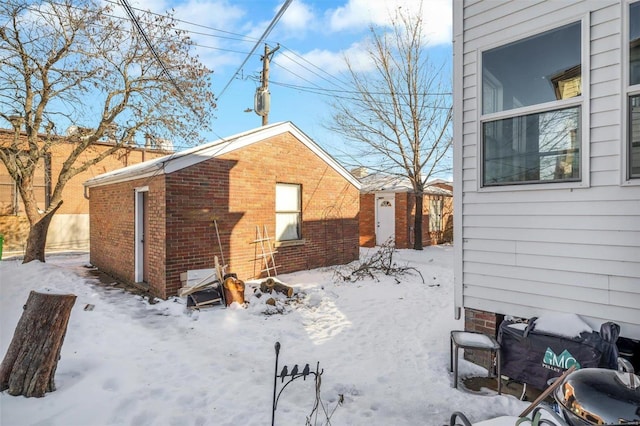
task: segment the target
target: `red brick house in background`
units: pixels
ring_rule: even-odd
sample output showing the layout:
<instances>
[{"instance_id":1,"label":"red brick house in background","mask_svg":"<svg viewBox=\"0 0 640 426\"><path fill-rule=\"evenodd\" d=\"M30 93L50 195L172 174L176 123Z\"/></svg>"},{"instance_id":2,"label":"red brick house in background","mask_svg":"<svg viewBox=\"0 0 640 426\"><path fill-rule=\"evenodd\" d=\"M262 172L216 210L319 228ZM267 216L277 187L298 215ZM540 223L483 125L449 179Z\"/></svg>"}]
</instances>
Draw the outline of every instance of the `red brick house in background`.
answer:
<instances>
[{"instance_id":1,"label":"red brick house in background","mask_svg":"<svg viewBox=\"0 0 640 426\"><path fill-rule=\"evenodd\" d=\"M369 174L362 167L351 172L361 181L359 234L360 246L365 247L372 247L382 245L390 238L394 240L396 248L412 248L414 243L415 199L411 185L407 179L378 173ZM422 238L424 246L446 243L453 241L453 188L450 182L435 180L426 185L423 202L423 233Z\"/></svg>"},{"instance_id":2,"label":"red brick house in background","mask_svg":"<svg viewBox=\"0 0 640 426\"><path fill-rule=\"evenodd\" d=\"M169 151L146 147L131 147L120 151L72 178L66 185L63 191L63 204L52 218L47 237L46 251L89 250L89 202L84 196L83 181L100 174L151 159L166 155ZM29 223L24 211L24 207L14 182L3 163L0 162L0 233L4 238L3 256L23 255L29 231ZM64 162L75 145L61 135L59 142L53 145L49 156L40 160L35 178L35 189L39 207L44 210L48 207L50 194ZM114 146L108 142L93 144L84 154L84 158L91 158ZM0 129L0 145L12 144L14 130ZM26 145L26 134L21 135Z\"/></svg>"},{"instance_id":3,"label":"red brick house in background","mask_svg":"<svg viewBox=\"0 0 640 426\"><path fill-rule=\"evenodd\" d=\"M163 298L175 295L181 285L180 273L194 269L213 268L215 255L228 264L227 272L232 272L244 280L260 276L264 267L260 245L255 243L258 229L263 238L265 228L277 251L275 257L278 274L350 262L359 257L358 235L359 181L289 121L262 127L181 152L95 177L85 182L90 198L91 247L90 260L94 266L123 281L144 285L154 295ZM222 254L219 249L214 219L218 226Z\"/></svg>"}]
</instances>

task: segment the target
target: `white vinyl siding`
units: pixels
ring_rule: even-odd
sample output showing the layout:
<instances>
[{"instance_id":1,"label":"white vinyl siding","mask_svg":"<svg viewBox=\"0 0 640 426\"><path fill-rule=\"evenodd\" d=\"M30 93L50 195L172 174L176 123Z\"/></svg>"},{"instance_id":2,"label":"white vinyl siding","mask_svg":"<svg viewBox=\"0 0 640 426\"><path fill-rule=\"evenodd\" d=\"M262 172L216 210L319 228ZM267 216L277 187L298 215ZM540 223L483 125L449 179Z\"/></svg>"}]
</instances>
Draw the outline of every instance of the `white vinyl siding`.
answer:
<instances>
[{"instance_id":1,"label":"white vinyl siding","mask_svg":"<svg viewBox=\"0 0 640 426\"><path fill-rule=\"evenodd\" d=\"M456 307L465 307L516 316L529 317L552 311L577 313L597 329L604 321L614 321L622 326L622 336L640 339L640 185L622 185L621 181L626 129L625 106L628 85L622 80L627 74L622 48L626 50L623 15L630 5L627 0L570 1L501 1L454 2L454 198L456 218L454 224ZM481 56L484 51L580 20L586 39L583 45L583 117L582 124L582 183L539 184L482 188Z\"/></svg>"}]
</instances>

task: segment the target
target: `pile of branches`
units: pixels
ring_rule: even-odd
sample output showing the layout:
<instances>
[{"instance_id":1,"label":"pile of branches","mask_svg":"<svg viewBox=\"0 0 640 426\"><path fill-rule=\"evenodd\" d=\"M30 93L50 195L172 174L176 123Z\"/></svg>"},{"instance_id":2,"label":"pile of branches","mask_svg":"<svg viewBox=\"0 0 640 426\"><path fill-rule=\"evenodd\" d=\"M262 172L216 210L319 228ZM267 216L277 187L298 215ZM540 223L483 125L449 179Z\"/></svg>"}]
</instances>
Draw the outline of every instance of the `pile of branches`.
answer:
<instances>
[{"instance_id":1,"label":"pile of branches","mask_svg":"<svg viewBox=\"0 0 640 426\"><path fill-rule=\"evenodd\" d=\"M371 278L378 281L377 275L381 273L387 276L393 276L398 284L400 283L399 276L415 272L419 274L424 284L424 278L417 268L406 265L399 265L393 261L393 257L396 250L394 242L390 241L385 243L374 253L357 262L335 271L335 276L342 281L353 282L367 278Z\"/></svg>"}]
</instances>

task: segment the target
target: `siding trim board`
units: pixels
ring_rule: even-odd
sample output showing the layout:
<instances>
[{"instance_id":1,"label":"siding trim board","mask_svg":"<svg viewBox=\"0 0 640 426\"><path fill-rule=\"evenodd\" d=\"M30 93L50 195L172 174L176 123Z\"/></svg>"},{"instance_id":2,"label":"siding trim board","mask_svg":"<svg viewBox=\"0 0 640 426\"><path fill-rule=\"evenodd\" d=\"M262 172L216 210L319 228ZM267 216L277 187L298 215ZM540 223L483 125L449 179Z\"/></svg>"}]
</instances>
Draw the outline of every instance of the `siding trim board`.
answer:
<instances>
[{"instance_id":1,"label":"siding trim board","mask_svg":"<svg viewBox=\"0 0 640 426\"><path fill-rule=\"evenodd\" d=\"M618 322L623 337L640 340L640 179L626 180L627 142L627 101L629 94L640 93L640 85L628 86L629 0L505 2L453 0L454 68L454 228L454 304L456 319L462 315L462 310L525 317L540 316L547 312L569 312L578 314L596 330L605 321ZM581 105L581 182L555 182L482 187L482 122L493 119L510 117L569 105ZM482 52L577 21L581 21L582 97L482 115Z\"/></svg>"}]
</instances>

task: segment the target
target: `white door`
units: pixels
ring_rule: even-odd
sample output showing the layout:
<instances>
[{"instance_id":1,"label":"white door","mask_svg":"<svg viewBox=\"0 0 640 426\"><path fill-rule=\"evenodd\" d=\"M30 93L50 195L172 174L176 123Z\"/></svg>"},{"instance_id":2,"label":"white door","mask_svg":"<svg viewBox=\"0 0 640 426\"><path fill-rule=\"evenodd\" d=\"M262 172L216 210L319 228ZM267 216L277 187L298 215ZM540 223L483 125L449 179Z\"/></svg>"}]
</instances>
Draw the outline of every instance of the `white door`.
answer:
<instances>
[{"instance_id":1,"label":"white door","mask_svg":"<svg viewBox=\"0 0 640 426\"><path fill-rule=\"evenodd\" d=\"M136 283L148 283L148 251L146 241L148 226L148 186L141 188L137 188L135 194L135 218L134 223L135 253L134 278Z\"/></svg>"},{"instance_id":2,"label":"white door","mask_svg":"<svg viewBox=\"0 0 640 426\"><path fill-rule=\"evenodd\" d=\"M376 194L376 245L380 246L389 240L395 241L395 194Z\"/></svg>"}]
</instances>

